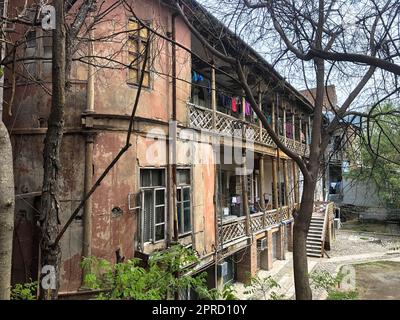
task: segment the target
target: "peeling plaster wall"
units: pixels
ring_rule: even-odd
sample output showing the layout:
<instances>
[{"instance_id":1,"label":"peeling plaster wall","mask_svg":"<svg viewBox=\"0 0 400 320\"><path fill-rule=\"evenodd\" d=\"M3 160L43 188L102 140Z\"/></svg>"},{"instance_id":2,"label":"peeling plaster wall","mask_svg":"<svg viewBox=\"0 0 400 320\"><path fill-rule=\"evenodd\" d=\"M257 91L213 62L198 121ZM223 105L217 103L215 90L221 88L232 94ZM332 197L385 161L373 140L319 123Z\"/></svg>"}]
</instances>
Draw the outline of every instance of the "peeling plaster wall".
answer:
<instances>
[{"instance_id":1,"label":"peeling plaster wall","mask_svg":"<svg viewBox=\"0 0 400 320\"><path fill-rule=\"evenodd\" d=\"M159 125L150 125L140 122L140 132L132 135L132 145L92 196L92 254L115 262L115 250L120 249L123 256L130 258L134 256L138 216L138 212L128 212L128 193L137 192L139 187L139 168L148 166L165 167L167 163L167 148L165 139L155 140L144 136L146 132L158 133L161 129L165 135L168 129ZM13 147L16 193L40 191L43 177L43 145L52 98L35 83L26 83L18 81L16 90L12 116L7 115L7 107L3 111L3 119L11 132ZM87 66L79 62L74 62L72 68L72 86L67 95L65 114L65 132L61 149L60 195L61 213L61 225L64 224L83 196L84 188L85 136L82 132L81 116L86 106L86 90ZM192 167L193 205L193 228L195 236L195 248L200 254L211 253L215 242L214 211L214 169L212 146L206 143L178 142L178 157L187 156L177 161L182 165L188 165ZM164 74L171 74L172 53L170 44L157 38L152 47L152 84L151 89L142 90L137 116L148 119L169 122L172 112L172 79ZM127 70L97 69L95 77L95 113L107 115L130 115L137 91L137 86L127 84ZM77 290L81 284L82 219L73 222L61 241L62 254L61 283L60 292ZM123 146L126 138L125 125L118 129L105 127L98 130L94 138L93 168L95 181ZM186 102L190 99L191 65L190 54L177 46L176 56L177 66L177 119L180 124L187 125L187 111ZM138 17L147 20L153 20L152 27L164 34L171 30L171 13L157 0L131 0ZM105 32L125 30L130 16L121 6L96 26L95 37ZM94 54L106 54L111 51L120 50L118 58L126 64L128 60L126 46L127 34L123 33L119 43L94 43ZM191 49L191 34L181 19L176 18L176 41ZM6 72L5 102L10 101L10 74ZM49 68L42 78L46 87L51 91ZM115 206L122 209L122 215L113 218L111 211ZM26 32L25 26L19 26L13 37L19 37ZM194 148L194 153L181 152L181 147L189 145ZM17 0L16 5L23 5L24 0Z\"/></svg>"}]
</instances>

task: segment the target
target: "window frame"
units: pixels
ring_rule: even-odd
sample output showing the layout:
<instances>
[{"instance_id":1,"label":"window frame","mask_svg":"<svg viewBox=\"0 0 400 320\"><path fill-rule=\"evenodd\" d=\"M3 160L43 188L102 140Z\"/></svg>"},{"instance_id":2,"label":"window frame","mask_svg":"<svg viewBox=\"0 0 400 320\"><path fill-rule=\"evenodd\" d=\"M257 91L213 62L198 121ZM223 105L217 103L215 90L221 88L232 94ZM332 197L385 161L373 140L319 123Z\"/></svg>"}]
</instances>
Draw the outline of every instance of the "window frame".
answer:
<instances>
[{"instance_id":1,"label":"window frame","mask_svg":"<svg viewBox=\"0 0 400 320\"><path fill-rule=\"evenodd\" d=\"M178 208L178 204L181 209L181 225L180 227L178 218L178 236L181 237L187 236L193 232L193 218L192 195L192 172L190 167L181 167L176 169L178 174L178 171L188 171L189 179L189 183L178 183L177 181L176 192L177 193L176 206L177 213L179 216ZM190 209L189 220L190 230L186 231L184 229L185 223L184 204L189 202L189 211ZM183 200L184 189L189 189L189 200ZM178 201L178 191L180 194L180 201Z\"/></svg>"},{"instance_id":2,"label":"window frame","mask_svg":"<svg viewBox=\"0 0 400 320\"><path fill-rule=\"evenodd\" d=\"M160 168L151 167L147 168L140 168L139 173L139 188L141 195L141 207L139 220L140 222L140 228L139 232L140 236L139 242L142 250L144 246L148 244L156 244L161 242L166 241L167 225L167 209L168 205L167 200L166 172L166 168ZM151 172L153 170L161 170L163 175L163 180L164 186L154 186L152 185L144 187L143 188L141 178L142 172L148 170ZM150 227L150 240L144 240L145 220L145 214L144 210L145 194L146 191L152 191L153 203L151 204L153 211L151 217L149 214L149 219L152 219ZM157 223L156 220L156 209L159 207L164 207L163 222ZM156 227L164 224L164 235L163 239L156 240ZM157 191L164 191L164 199L163 204L156 204L156 195ZM152 175L150 172L150 178ZM149 182L152 184L152 181Z\"/></svg>"},{"instance_id":3,"label":"window frame","mask_svg":"<svg viewBox=\"0 0 400 320\"><path fill-rule=\"evenodd\" d=\"M152 89L152 73L151 62L152 50L151 41L141 36L141 30L144 28L140 28L140 23L133 17L128 18L127 31L128 38L127 41L127 58L129 65L127 72L127 79L126 81L128 85L137 86L139 85L141 74L142 74L141 65L144 61L140 61L143 59L138 59L136 58L141 55L140 50L142 45L144 49L147 43L150 47L149 50L149 54L147 58L146 70L143 71L148 74L148 85L143 83L143 88ZM130 29L130 23L137 23L137 29ZM136 71L136 79L131 78L131 73L132 69ZM150 27L152 24L150 20L142 21ZM136 51L131 49L136 47ZM134 59L138 60L133 63ZM131 60L131 56L135 57ZM149 30L147 30L147 31L149 35Z\"/></svg>"}]
</instances>

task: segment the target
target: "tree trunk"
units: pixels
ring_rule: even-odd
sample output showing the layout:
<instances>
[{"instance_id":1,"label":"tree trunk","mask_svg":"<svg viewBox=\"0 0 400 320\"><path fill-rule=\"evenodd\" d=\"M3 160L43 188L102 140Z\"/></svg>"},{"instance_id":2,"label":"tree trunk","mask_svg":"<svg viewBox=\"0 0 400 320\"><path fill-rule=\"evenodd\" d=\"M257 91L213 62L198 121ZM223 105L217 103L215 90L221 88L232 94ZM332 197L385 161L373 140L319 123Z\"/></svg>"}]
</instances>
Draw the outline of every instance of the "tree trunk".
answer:
<instances>
[{"instance_id":1,"label":"tree trunk","mask_svg":"<svg viewBox=\"0 0 400 320\"><path fill-rule=\"evenodd\" d=\"M13 172L12 151L11 144L8 132L4 124L0 118L0 153L1 157L0 166L0 300L10 300L11 275L12 245L13 241L14 219L14 183Z\"/></svg>"},{"instance_id":2,"label":"tree trunk","mask_svg":"<svg viewBox=\"0 0 400 320\"><path fill-rule=\"evenodd\" d=\"M295 217L293 235L294 242L293 243L293 261L294 275L296 299L299 300L312 300L312 293L309 282L308 266L306 244L307 235L313 211L314 201L314 194L316 183L315 181L311 181L305 180L304 183L303 191L300 208L297 216Z\"/></svg>"},{"instance_id":3,"label":"tree trunk","mask_svg":"<svg viewBox=\"0 0 400 320\"><path fill-rule=\"evenodd\" d=\"M44 171L42 191L42 210L40 218L41 235L40 252L41 280L40 299L57 299L59 286L59 274L61 257L61 253L59 244L53 245L54 242L59 232L59 212L60 208L58 199L59 193L59 185L58 176L60 168L60 149L63 135L64 119L65 95L65 48L64 1L56 0L54 4L56 11L56 29L53 33L52 85L52 102L51 109L48 121L48 127L45 140L43 153L44 161Z\"/></svg>"}]
</instances>

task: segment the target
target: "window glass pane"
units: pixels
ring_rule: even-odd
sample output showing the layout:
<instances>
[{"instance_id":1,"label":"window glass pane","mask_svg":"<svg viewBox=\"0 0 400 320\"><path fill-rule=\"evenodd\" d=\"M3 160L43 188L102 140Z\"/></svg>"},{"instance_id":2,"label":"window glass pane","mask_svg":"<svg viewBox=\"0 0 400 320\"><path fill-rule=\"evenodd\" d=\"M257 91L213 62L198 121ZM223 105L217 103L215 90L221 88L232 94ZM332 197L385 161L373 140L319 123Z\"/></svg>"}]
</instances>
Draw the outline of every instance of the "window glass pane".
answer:
<instances>
[{"instance_id":1,"label":"window glass pane","mask_svg":"<svg viewBox=\"0 0 400 320\"><path fill-rule=\"evenodd\" d=\"M142 170L140 171L141 175L141 187L147 187L151 186L151 178L150 173L151 175L151 170Z\"/></svg>"},{"instance_id":2,"label":"window glass pane","mask_svg":"<svg viewBox=\"0 0 400 320\"><path fill-rule=\"evenodd\" d=\"M152 180L151 185L154 186L164 186L164 170L160 169L153 169L155 170L151 170Z\"/></svg>"},{"instance_id":3,"label":"window glass pane","mask_svg":"<svg viewBox=\"0 0 400 320\"><path fill-rule=\"evenodd\" d=\"M144 75L143 82L143 86L148 87L150 86L150 73L146 71Z\"/></svg>"},{"instance_id":4,"label":"window glass pane","mask_svg":"<svg viewBox=\"0 0 400 320\"><path fill-rule=\"evenodd\" d=\"M158 207L154 210L156 210L156 224L158 223L162 223L165 222L165 208L163 205L162 207Z\"/></svg>"},{"instance_id":5,"label":"window glass pane","mask_svg":"<svg viewBox=\"0 0 400 320\"><path fill-rule=\"evenodd\" d=\"M129 63L136 60L137 53L138 49L138 42L134 39L130 39L127 44L128 44L129 59Z\"/></svg>"},{"instance_id":6,"label":"window glass pane","mask_svg":"<svg viewBox=\"0 0 400 320\"><path fill-rule=\"evenodd\" d=\"M143 27L141 27L140 32L140 37L146 39L148 38L148 29Z\"/></svg>"},{"instance_id":7,"label":"window glass pane","mask_svg":"<svg viewBox=\"0 0 400 320\"><path fill-rule=\"evenodd\" d=\"M35 48L36 46L36 32L34 31L28 31L26 35L26 47L29 48Z\"/></svg>"},{"instance_id":8,"label":"window glass pane","mask_svg":"<svg viewBox=\"0 0 400 320\"><path fill-rule=\"evenodd\" d=\"M156 190L156 205L160 205L165 203L165 190Z\"/></svg>"},{"instance_id":9,"label":"window glass pane","mask_svg":"<svg viewBox=\"0 0 400 320\"><path fill-rule=\"evenodd\" d=\"M177 206L178 223L178 227L179 233L182 233L183 231L182 213L182 207L181 203L178 203Z\"/></svg>"},{"instance_id":10,"label":"window glass pane","mask_svg":"<svg viewBox=\"0 0 400 320\"><path fill-rule=\"evenodd\" d=\"M162 240L165 238L165 234L164 230L165 226L163 225L158 225L160 226L156 226L155 233L155 241Z\"/></svg>"},{"instance_id":11,"label":"window glass pane","mask_svg":"<svg viewBox=\"0 0 400 320\"><path fill-rule=\"evenodd\" d=\"M188 169L179 169L181 170L177 170L177 183L180 184L186 184L186 185L190 184L190 170Z\"/></svg>"},{"instance_id":12,"label":"window glass pane","mask_svg":"<svg viewBox=\"0 0 400 320\"><path fill-rule=\"evenodd\" d=\"M190 207L190 202L184 202L184 232L187 232L191 230L191 224Z\"/></svg>"},{"instance_id":13,"label":"window glass pane","mask_svg":"<svg viewBox=\"0 0 400 320\"><path fill-rule=\"evenodd\" d=\"M186 201L190 200L190 188L188 187L186 188L184 188L183 191L183 200Z\"/></svg>"},{"instance_id":14,"label":"window glass pane","mask_svg":"<svg viewBox=\"0 0 400 320\"><path fill-rule=\"evenodd\" d=\"M153 223L153 212L154 208L153 201L153 192L150 190L146 191L145 191L144 197L143 214L143 237L144 237L143 241L146 242L150 240L151 238L151 231Z\"/></svg>"},{"instance_id":15,"label":"window glass pane","mask_svg":"<svg viewBox=\"0 0 400 320\"><path fill-rule=\"evenodd\" d=\"M128 30L133 32L131 32L132 35L136 35L138 34L138 30L139 26L138 27L138 22L134 20L129 20L128 25Z\"/></svg>"},{"instance_id":16,"label":"window glass pane","mask_svg":"<svg viewBox=\"0 0 400 320\"><path fill-rule=\"evenodd\" d=\"M182 189L181 188L177 188L177 201L180 202L182 198L181 196L182 194Z\"/></svg>"},{"instance_id":17,"label":"window glass pane","mask_svg":"<svg viewBox=\"0 0 400 320\"><path fill-rule=\"evenodd\" d=\"M133 82L136 83L138 78L138 71L135 69L129 69L128 76L128 80L129 82Z\"/></svg>"}]
</instances>

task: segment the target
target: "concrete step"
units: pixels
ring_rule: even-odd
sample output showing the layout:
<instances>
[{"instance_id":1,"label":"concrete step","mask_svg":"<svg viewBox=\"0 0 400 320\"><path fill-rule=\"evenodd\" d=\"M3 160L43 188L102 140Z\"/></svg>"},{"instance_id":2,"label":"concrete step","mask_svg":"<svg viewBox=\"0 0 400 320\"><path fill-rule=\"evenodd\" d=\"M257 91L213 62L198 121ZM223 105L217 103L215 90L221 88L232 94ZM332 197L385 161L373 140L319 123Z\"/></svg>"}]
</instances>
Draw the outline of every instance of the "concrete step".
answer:
<instances>
[{"instance_id":1,"label":"concrete step","mask_svg":"<svg viewBox=\"0 0 400 320\"><path fill-rule=\"evenodd\" d=\"M316 251L321 251L321 245L317 245L307 244L306 246L307 250Z\"/></svg>"},{"instance_id":2,"label":"concrete step","mask_svg":"<svg viewBox=\"0 0 400 320\"><path fill-rule=\"evenodd\" d=\"M313 240L315 239L307 239L306 243L309 244L321 245L322 241L320 239L316 240L318 239Z\"/></svg>"},{"instance_id":3,"label":"concrete step","mask_svg":"<svg viewBox=\"0 0 400 320\"><path fill-rule=\"evenodd\" d=\"M308 235L322 235L322 231L320 230L309 230Z\"/></svg>"},{"instance_id":4,"label":"concrete step","mask_svg":"<svg viewBox=\"0 0 400 320\"><path fill-rule=\"evenodd\" d=\"M321 258L322 256L322 254L318 253L320 254L316 253L311 253L307 252L307 256L312 257L316 257Z\"/></svg>"},{"instance_id":5,"label":"concrete step","mask_svg":"<svg viewBox=\"0 0 400 320\"><path fill-rule=\"evenodd\" d=\"M311 253L312 254L317 254L321 255L321 250L313 249L307 249L307 254Z\"/></svg>"},{"instance_id":6,"label":"concrete step","mask_svg":"<svg viewBox=\"0 0 400 320\"><path fill-rule=\"evenodd\" d=\"M311 234L309 233L307 237L307 239L314 240L314 239L317 240L321 240L321 238L322 234Z\"/></svg>"},{"instance_id":7,"label":"concrete step","mask_svg":"<svg viewBox=\"0 0 400 320\"><path fill-rule=\"evenodd\" d=\"M324 224L323 223L311 222L310 224L310 228L312 226L319 226L323 227Z\"/></svg>"},{"instance_id":8,"label":"concrete step","mask_svg":"<svg viewBox=\"0 0 400 320\"><path fill-rule=\"evenodd\" d=\"M310 226L316 225L317 226L323 226L323 223L315 222L312 221L310 224Z\"/></svg>"}]
</instances>

